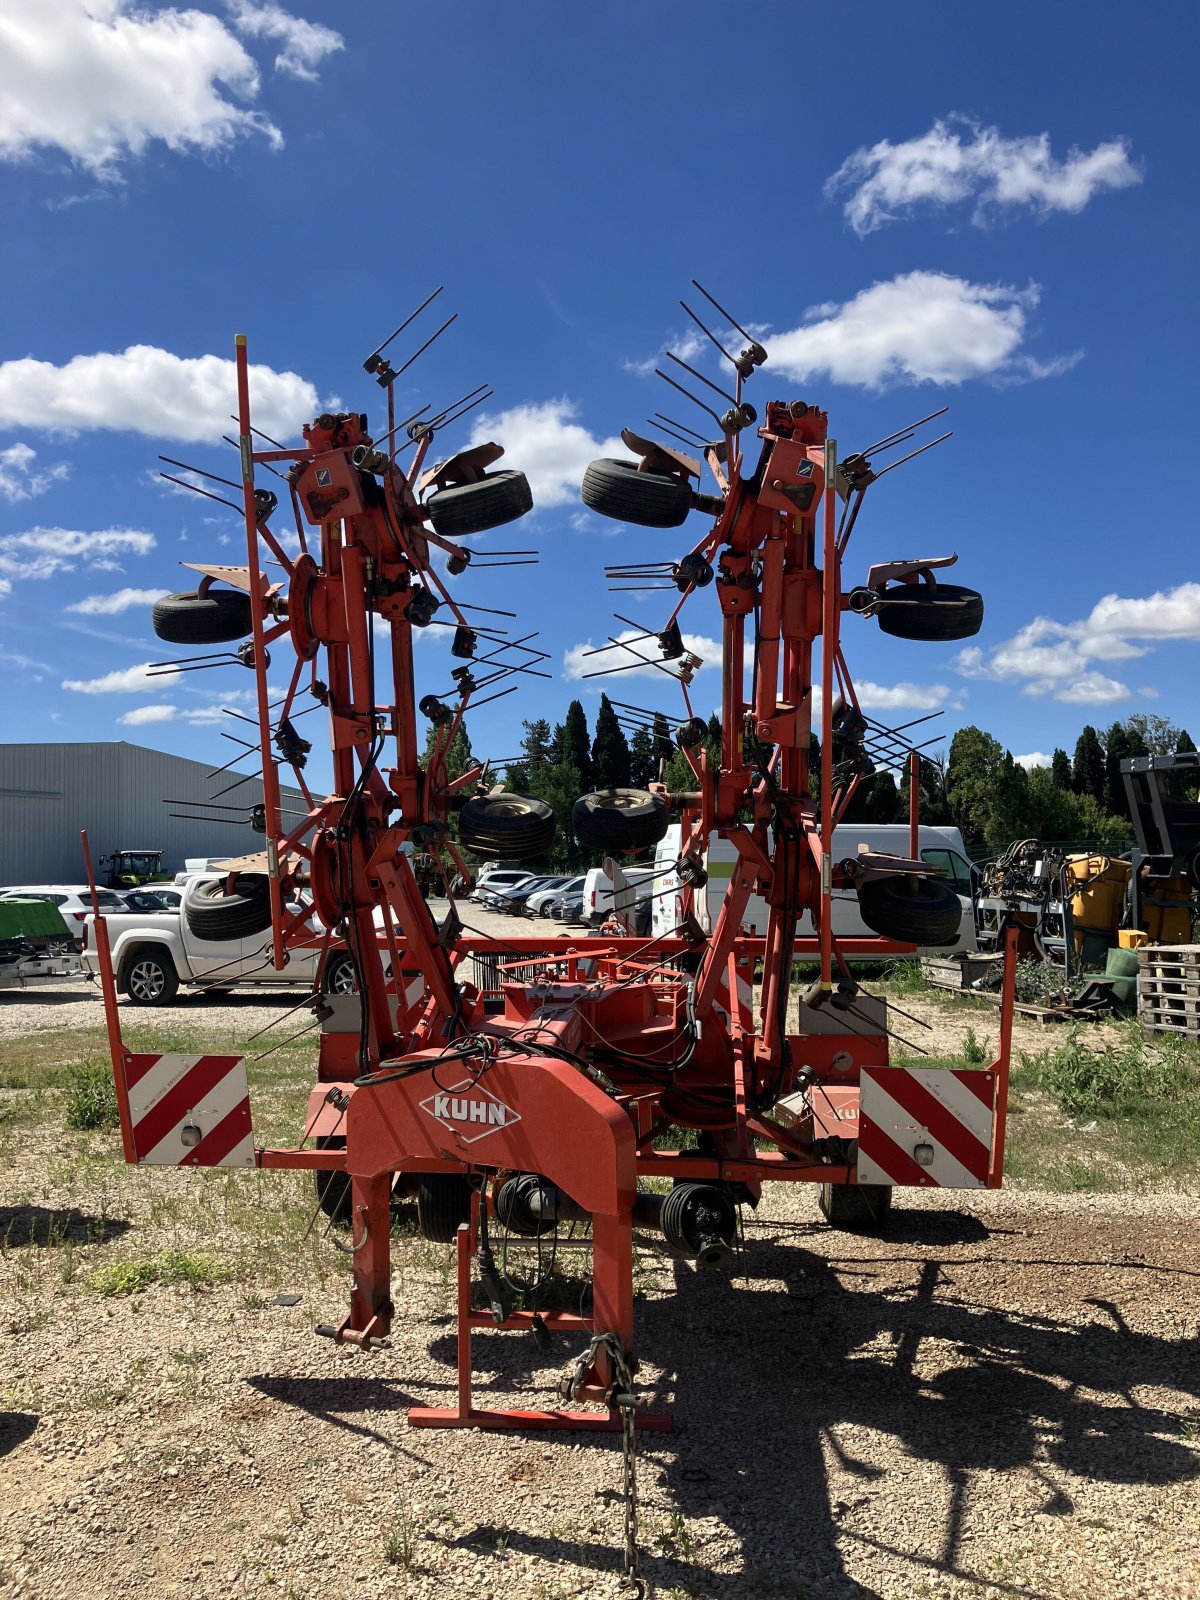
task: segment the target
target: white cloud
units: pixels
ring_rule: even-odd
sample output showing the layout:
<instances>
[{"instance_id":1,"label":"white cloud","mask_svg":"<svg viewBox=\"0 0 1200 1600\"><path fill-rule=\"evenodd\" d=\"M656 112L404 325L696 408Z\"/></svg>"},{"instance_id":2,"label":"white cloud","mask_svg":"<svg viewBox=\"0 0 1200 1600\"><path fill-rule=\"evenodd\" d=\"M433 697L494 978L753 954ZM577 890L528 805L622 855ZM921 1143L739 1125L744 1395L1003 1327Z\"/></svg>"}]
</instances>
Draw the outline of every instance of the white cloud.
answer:
<instances>
[{"instance_id":1,"label":"white cloud","mask_svg":"<svg viewBox=\"0 0 1200 1600\"><path fill-rule=\"evenodd\" d=\"M63 680L61 687L66 690L87 695L97 695L111 693L143 693L151 689L159 676L173 678L177 677L180 669L174 668L149 677L149 662L123 669L118 669L98 677L84 680L74 679Z\"/></svg>"},{"instance_id":2,"label":"white cloud","mask_svg":"<svg viewBox=\"0 0 1200 1600\"><path fill-rule=\"evenodd\" d=\"M909 682L901 682L885 686L869 681L855 682L855 688L861 707L873 710L931 710L945 707L956 708L962 706L963 694L944 684L921 685Z\"/></svg>"},{"instance_id":3,"label":"white cloud","mask_svg":"<svg viewBox=\"0 0 1200 1600\"><path fill-rule=\"evenodd\" d=\"M498 414L481 416L476 422L471 435L472 446L493 439L505 447L504 465L523 471L530 481L535 510L579 501L579 487L588 464L599 457L629 458L629 451L618 436L599 440L574 419L578 408L565 397L540 404L523 404Z\"/></svg>"},{"instance_id":4,"label":"white cloud","mask_svg":"<svg viewBox=\"0 0 1200 1600\"><path fill-rule=\"evenodd\" d=\"M1039 291L1034 284L1023 290L1004 284L979 284L939 272L916 271L870 286L845 303L811 307L807 321L794 330L769 337L771 366L800 381L824 376L837 383L879 389L894 383L958 384L969 379L990 377L1006 381L1055 375L1077 362L1079 354L1039 363L1022 351L1029 311L1038 303Z\"/></svg>"},{"instance_id":5,"label":"white cloud","mask_svg":"<svg viewBox=\"0 0 1200 1600\"><path fill-rule=\"evenodd\" d=\"M653 376L656 368L664 366L669 372L675 364L665 360L667 349L682 360L695 364L696 358L713 348L697 330L689 328L678 334L670 335L652 356L643 360L623 360L621 364L624 370L643 377Z\"/></svg>"},{"instance_id":6,"label":"white cloud","mask_svg":"<svg viewBox=\"0 0 1200 1600\"><path fill-rule=\"evenodd\" d=\"M1052 756L1044 752L1036 751L1017 755L1013 759L1016 764L1027 769L1049 767L1052 762Z\"/></svg>"},{"instance_id":7,"label":"white cloud","mask_svg":"<svg viewBox=\"0 0 1200 1600\"><path fill-rule=\"evenodd\" d=\"M973 223L982 227L994 209L1026 205L1044 215L1054 211L1079 213L1099 190L1122 188L1142 181L1124 139L1108 140L1088 153L1073 147L1063 162L1053 158L1048 134L1005 139L996 127L983 127L972 119L955 115L935 122L927 133L895 145L887 140L856 150L824 186L828 198L850 189L843 210L848 223L860 237L912 212L920 204L942 207L974 200Z\"/></svg>"},{"instance_id":8,"label":"white cloud","mask_svg":"<svg viewBox=\"0 0 1200 1600\"><path fill-rule=\"evenodd\" d=\"M588 651L597 648L590 639L567 649L563 659L563 676L569 680L578 680L586 674L621 667L625 669L619 675L625 678L646 677L661 678L661 671L652 663L661 660L656 642L653 638L645 639L634 629L626 629L613 636L618 643L633 642L636 648L630 650L611 648L601 655L587 655ZM705 636L685 632L681 635L685 651L701 658L704 667L721 666L722 648L719 641ZM668 672L674 671L674 662L662 662Z\"/></svg>"},{"instance_id":9,"label":"white cloud","mask_svg":"<svg viewBox=\"0 0 1200 1600\"><path fill-rule=\"evenodd\" d=\"M279 41L282 46L274 61L275 70L303 81L317 81L316 68L326 56L344 48L342 36L330 28L296 17L276 3L258 3L254 0L225 0L234 28L245 36Z\"/></svg>"},{"instance_id":10,"label":"white cloud","mask_svg":"<svg viewBox=\"0 0 1200 1600\"><path fill-rule=\"evenodd\" d=\"M234 360L212 355L181 357L154 346L134 345L121 352L74 356L62 366L28 357L0 362L0 429L26 425L64 431L93 428L135 432L157 439L218 442L230 429L230 413L236 410L236 373ZM269 434L286 438L320 410L315 387L295 373L259 365L250 368L250 391L255 424Z\"/></svg>"},{"instance_id":11,"label":"white cloud","mask_svg":"<svg viewBox=\"0 0 1200 1600\"><path fill-rule=\"evenodd\" d=\"M113 615L135 607L148 607L170 592L163 589L148 589L127 587L106 595L91 595L66 607L66 611L88 615Z\"/></svg>"},{"instance_id":12,"label":"white cloud","mask_svg":"<svg viewBox=\"0 0 1200 1600\"><path fill-rule=\"evenodd\" d=\"M1200 582L1189 582L1136 599L1110 594L1100 599L1084 619L1064 623L1040 615L1008 639L985 650L976 645L961 650L953 663L963 676L1022 684L1021 692L1033 698L1048 695L1067 704L1109 704L1133 697L1133 692L1124 682L1097 671L1092 664L1125 661L1147 656L1153 645L1139 641L1200 640ZM1154 696L1154 689L1138 689L1139 697Z\"/></svg>"},{"instance_id":13,"label":"white cloud","mask_svg":"<svg viewBox=\"0 0 1200 1600\"><path fill-rule=\"evenodd\" d=\"M0 20L0 159L26 160L40 150L57 149L100 179L117 178L120 163L159 141L175 152L222 153L241 137L259 133L276 149L284 143L279 131L263 114L227 98L226 90L242 102L255 99L261 80L252 57L218 17L198 9L152 11L124 0L35 0L10 8Z\"/></svg>"},{"instance_id":14,"label":"white cloud","mask_svg":"<svg viewBox=\"0 0 1200 1600\"><path fill-rule=\"evenodd\" d=\"M34 467L37 453L30 445L18 442L0 451L0 496L11 502L28 500L45 492L54 483L64 480L70 473L69 464L60 462L38 469Z\"/></svg>"},{"instance_id":15,"label":"white cloud","mask_svg":"<svg viewBox=\"0 0 1200 1600\"><path fill-rule=\"evenodd\" d=\"M0 535L0 573L12 579L47 579L62 571L72 571L79 561L85 561L90 567L107 569L119 566L113 558L118 554L148 555L156 546L154 534L133 529L110 529L88 532L58 528L38 527L18 534Z\"/></svg>"},{"instance_id":16,"label":"white cloud","mask_svg":"<svg viewBox=\"0 0 1200 1600\"><path fill-rule=\"evenodd\" d=\"M176 708L170 704L148 704L130 710L118 718L119 724L137 726L173 720L177 714Z\"/></svg>"}]
</instances>

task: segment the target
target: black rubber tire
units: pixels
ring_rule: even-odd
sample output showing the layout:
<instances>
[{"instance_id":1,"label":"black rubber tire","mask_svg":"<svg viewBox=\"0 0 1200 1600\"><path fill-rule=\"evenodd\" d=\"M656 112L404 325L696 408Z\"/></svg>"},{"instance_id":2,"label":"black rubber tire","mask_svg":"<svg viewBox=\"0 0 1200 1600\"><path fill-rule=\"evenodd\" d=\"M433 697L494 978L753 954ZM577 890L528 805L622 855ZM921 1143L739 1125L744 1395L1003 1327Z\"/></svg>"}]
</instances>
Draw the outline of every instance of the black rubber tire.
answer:
<instances>
[{"instance_id":1,"label":"black rubber tire","mask_svg":"<svg viewBox=\"0 0 1200 1600\"><path fill-rule=\"evenodd\" d=\"M184 907L188 930L199 940L219 942L247 937L271 928L269 880L264 874L240 874L235 881L235 893L226 895L224 877L202 885Z\"/></svg>"},{"instance_id":2,"label":"black rubber tire","mask_svg":"<svg viewBox=\"0 0 1200 1600\"><path fill-rule=\"evenodd\" d=\"M250 596L239 589L210 589L204 596L191 592L172 594L154 602L151 623L157 636L167 642L179 644L216 644L242 639L252 633L252 613Z\"/></svg>"},{"instance_id":3,"label":"black rubber tire","mask_svg":"<svg viewBox=\"0 0 1200 1600\"><path fill-rule=\"evenodd\" d=\"M1200 890L1200 846L1192 851L1188 859L1186 869L1187 875L1192 886L1195 890Z\"/></svg>"},{"instance_id":4,"label":"black rubber tire","mask_svg":"<svg viewBox=\"0 0 1200 1600\"><path fill-rule=\"evenodd\" d=\"M960 938L963 909L960 900L949 883L925 877L916 878L915 886L906 875L866 881L858 888L859 908L863 920L874 932L887 938L920 946L948 945Z\"/></svg>"},{"instance_id":5,"label":"black rubber tire","mask_svg":"<svg viewBox=\"0 0 1200 1600\"><path fill-rule=\"evenodd\" d=\"M552 847L555 835L555 814L547 802L514 794L503 793L499 795L474 797L464 804L459 814L459 841L465 848L488 857L511 857L522 860L544 855Z\"/></svg>"},{"instance_id":6,"label":"black rubber tire","mask_svg":"<svg viewBox=\"0 0 1200 1600\"><path fill-rule=\"evenodd\" d=\"M679 526L684 522L692 506L692 492L688 482L665 473L641 472L636 462L609 458L593 461L586 469L581 488L581 496L585 505L603 515L623 522L652 527L667 528Z\"/></svg>"},{"instance_id":7,"label":"black rubber tire","mask_svg":"<svg viewBox=\"0 0 1200 1600\"><path fill-rule=\"evenodd\" d=\"M613 788L583 795L574 805L572 815L573 832L579 843L586 848L629 850L643 849L657 844L665 834L669 821L666 802L659 796L633 788Z\"/></svg>"},{"instance_id":8,"label":"black rubber tire","mask_svg":"<svg viewBox=\"0 0 1200 1600\"><path fill-rule=\"evenodd\" d=\"M891 603L881 607L877 615L881 631L892 636L911 640L952 641L972 637L980 631L984 615L984 600L977 591L957 585L945 584L930 585L922 584L894 586L884 591ZM966 601L963 605L938 603L947 601Z\"/></svg>"},{"instance_id":9,"label":"black rubber tire","mask_svg":"<svg viewBox=\"0 0 1200 1600\"><path fill-rule=\"evenodd\" d=\"M878 1232L883 1230L890 1212L893 1193L892 1187L887 1185L821 1184L819 1191L819 1205L823 1215L831 1227L862 1232Z\"/></svg>"},{"instance_id":10,"label":"black rubber tire","mask_svg":"<svg viewBox=\"0 0 1200 1600\"><path fill-rule=\"evenodd\" d=\"M515 520L533 508L532 492L523 472L511 470L486 475L476 483L448 488L434 493L425 503L435 532L444 537L452 537L482 532Z\"/></svg>"},{"instance_id":11,"label":"black rubber tire","mask_svg":"<svg viewBox=\"0 0 1200 1600\"><path fill-rule=\"evenodd\" d=\"M358 994L357 975L353 960L348 950L333 952L326 962L322 976L321 993L330 994ZM351 980L351 987L339 986L347 969Z\"/></svg>"},{"instance_id":12,"label":"black rubber tire","mask_svg":"<svg viewBox=\"0 0 1200 1600\"><path fill-rule=\"evenodd\" d=\"M456 1173L430 1173L420 1176L417 1187L417 1219L419 1232L429 1240L441 1243L452 1243L461 1224L469 1221L471 1205L471 1186L466 1177Z\"/></svg>"},{"instance_id":13,"label":"black rubber tire","mask_svg":"<svg viewBox=\"0 0 1200 1600\"><path fill-rule=\"evenodd\" d=\"M126 959L122 966L120 986L132 1004L140 1006L161 1006L170 1004L176 997L179 987L179 978L169 951L160 946L148 946L137 950Z\"/></svg>"},{"instance_id":14,"label":"black rubber tire","mask_svg":"<svg viewBox=\"0 0 1200 1600\"><path fill-rule=\"evenodd\" d=\"M321 1211L339 1226L349 1226L352 1220L350 1199L351 1177L345 1170L333 1171L313 1170L313 1177L317 1201ZM346 1150L346 1138L342 1135L316 1136L314 1143L318 1149L328 1149Z\"/></svg>"}]
</instances>

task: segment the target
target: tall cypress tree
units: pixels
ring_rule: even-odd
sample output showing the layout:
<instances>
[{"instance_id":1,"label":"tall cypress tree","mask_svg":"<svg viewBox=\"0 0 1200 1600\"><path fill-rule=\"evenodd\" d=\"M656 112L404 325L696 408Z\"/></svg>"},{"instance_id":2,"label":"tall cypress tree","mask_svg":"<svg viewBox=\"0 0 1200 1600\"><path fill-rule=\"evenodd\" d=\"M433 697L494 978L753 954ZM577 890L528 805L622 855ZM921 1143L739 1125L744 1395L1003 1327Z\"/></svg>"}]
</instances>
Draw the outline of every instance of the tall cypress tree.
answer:
<instances>
[{"instance_id":1,"label":"tall cypress tree","mask_svg":"<svg viewBox=\"0 0 1200 1600\"><path fill-rule=\"evenodd\" d=\"M668 721L664 714L658 713L654 716L653 731L653 748L654 778L658 777L658 768L660 761L669 763L676 752Z\"/></svg>"},{"instance_id":2,"label":"tall cypress tree","mask_svg":"<svg viewBox=\"0 0 1200 1600\"><path fill-rule=\"evenodd\" d=\"M628 787L630 782L630 748L607 695L602 693L596 724L596 734L592 746L592 782L596 789Z\"/></svg>"},{"instance_id":3,"label":"tall cypress tree","mask_svg":"<svg viewBox=\"0 0 1200 1600\"><path fill-rule=\"evenodd\" d=\"M1070 759L1062 748L1055 748L1051 764L1051 774L1055 787L1068 792L1072 790L1072 769Z\"/></svg>"},{"instance_id":4,"label":"tall cypress tree","mask_svg":"<svg viewBox=\"0 0 1200 1600\"><path fill-rule=\"evenodd\" d=\"M653 740L649 728L640 725L635 731L630 744L630 784L636 788L645 789L657 776L657 764Z\"/></svg>"},{"instance_id":5,"label":"tall cypress tree","mask_svg":"<svg viewBox=\"0 0 1200 1600\"><path fill-rule=\"evenodd\" d=\"M1072 787L1077 796L1089 795L1103 806L1105 798L1106 783L1105 752L1095 728L1085 724L1076 743L1072 766Z\"/></svg>"},{"instance_id":6,"label":"tall cypress tree","mask_svg":"<svg viewBox=\"0 0 1200 1600\"><path fill-rule=\"evenodd\" d=\"M556 764L574 767L580 776L581 792L590 792L594 787L591 752L586 718L581 702L576 699L569 703L563 723L555 731L553 743Z\"/></svg>"}]
</instances>

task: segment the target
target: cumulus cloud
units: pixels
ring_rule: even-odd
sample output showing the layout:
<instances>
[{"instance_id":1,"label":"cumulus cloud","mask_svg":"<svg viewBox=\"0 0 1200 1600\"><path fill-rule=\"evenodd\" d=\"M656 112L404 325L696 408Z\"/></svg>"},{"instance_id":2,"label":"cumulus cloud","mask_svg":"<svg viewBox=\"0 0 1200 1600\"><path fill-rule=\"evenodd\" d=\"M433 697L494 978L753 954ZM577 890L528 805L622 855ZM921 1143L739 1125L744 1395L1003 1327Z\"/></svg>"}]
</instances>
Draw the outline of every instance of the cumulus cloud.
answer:
<instances>
[{"instance_id":1,"label":"cumulus cloud","mask_svg":"<svg viewBox=\"0 0 1200 1600\"><path fill-rule=\"evenodd\" d=\"M870 286L848 301L812 307L801 327L768 337L771 366L802 382L825 376L834 382L876 390L898 383L959 384L969 379L990 378L1006 381L1053 376L1075 364L1081 353L1039 362L1023 351L1030 311L1037 305L1040 291L1034 284L1022 290L1010 285L974 283L946 273L915 271Z\"/></svg>"},{"instance_id":2,"label":"cumulus cloud","mask_svg":"<svg viewBox=\"0 0 1200 1600\"><path fill-rule=\"evenodd\" d=\"M148 555L155 547L156 542L153 534L139 530L125 529L108 529L91 532L58 528L37 527L20 533L0 536L0 573L11 579L47 579L62 571L71 571L82 561L92 568L109 569L119 566L114 557L119 554Z\"/></svg>"},{"instance_id":3,"label":"cumulus cloud","mask_svg":"<svg viewBox=\"0 0 1200 1600\"><path fill-rule=\"evenodd\" d=\"M1048 617L1037 617L1011 637L986 650L975 644L962 650L955 659L955 668L964 676L1020 684L1022 694L1032 697L1050 696L1067 704L1113 704L1132 697L1133 692L1124 682L1097 670L1093 663L1121 662L1145 657L1157 641L1200 640L1200 582L1189 582L1143 597L1126 598L1112 593L1100 599L1085 618L1064 623ZM1138 689L1139 696L1153 695L1153 689Z\"/></svg>"},{"instance_id":4,"label":"cumulus cloud","mask_svg":"<svg viewBox=\"0 0 1200 1600\"><path fill-rule=\"evenodd\" d=\"M1014 756L1014 763L1027 769L1050 767L1052 761L1052 755L1041 751L1035 751Z\"/></svg>"},{"instance_id":5,"label":"cumulus cloud","mask_svg":"<svg viewBox=\"0 0 1200 1600\"><path fill-rule=\"evenodd\" d=\"M137 607L147 607L167 595L169 591L157 588L151 589L126 587L108 595L91 595L66 607L67 611L87 615L113 615Z\"/></svg>"},{"instance_id":6,"label":"cumulus cloud","mask_svg":"<svg viewBox=\"0 0 1200 1600\"><path fill-rule=\"evenodd\" d=\"M259 94L260 76L253 58L220 18L198 9L153 11L125 0L40 0L9 9L8 18L0 18L0 159L18 162L46 149L57 150L100 179L117 178L122 160L139 156L155 141L176 152L220 153L251 133L264 137L274 149L283 146L282 134L265 115L245 106Z\"/></svg>"},{"instance_id":7,"label":"cumulus cloud","mask_svg":"<svg viewBox=\"0 0 1200 1600\"><path fill-rule=\"evenodd\" d=\"M345 48L342 36L332 29L295 16L276 3L257 3L253 0L225 0L234 28L244 36L280 42L281 48L273 61L276 71L303 81L317 81L316 69L326 56Z\"/></svg>"},{"instance_id":8,"label":"cumulus cloud","mask_svg":"<svg viewBox=\"0 0 1200 1600\"><path fill-rule=\"evenodd\" d=\"M997 210L1023 206L1045 215L1055 211L1079 213L1100 190L1122 188L1141 182L1141 173L1131 159L1126 139L1111 139L1086 152L1073 147L1061 162L1052 155L1049 133L1008 139L994 127L984 127L972 119L956 115L935 122L927 133L895 145L888 140L856 150L827 181L824 192L831 198L849 190L843 206L844 217L857 234L864 236L924 205L941 208L974 200L972 222L982 227Z\"/></svg>"},{"instance_id":9,"label":"cumulus cloud","mask_svg":"<svg viewBox=\"0 0 1200 1600\"><path fill-rule=\"evenodd\" d=\"M234 360L213 355L183 358L154 346L136 345L119 352L75 356L61 366L28 357L0 362L0 429L26 425L67 432L95 428L139 433L156 439L217 443L230 428L230 413L236 410L236 373ZM293 372L257 365L250 368L250 385L256 425L268 433L286 438L320 410L316 388Z\"/></svg>"},{"instance_id":10,"label":"cumulus cloud","mask_svg":"<svg viewBox=\"0 0 1200 1600\"><path fill-rule=\"evenodd\" d=\"M481 416L474 425L470 443L474 445L494 439L505 446L505 464L524 471L530 483L536 510L578 501L580 484L588 463L599 457L629 457L629 451L619 437L598 439L576 420L577 408L569 399L563 398L540 403L523 404L497 414Z\"/></svg>"},{"instance_id":11,"label":"cumulus cloud","mask_svg":"<svg viewBox=\"0 0 1200 1600\"><path fill-rule=\"evenodd\" d=\"M636 649L610 648L601 655L590 655L585 653L598 647L590 639L569 648L563 657L563 676L569 680L582 679L586 674L618 667L624 668L621 677L661 677L660 668L654 664L659 658L657 646L653 639L645 640L635 629L626 629L614 636L617 644L636 643ZM705 636L685 632L681 635L685 651L701 658L704 668L721 666L722 648L719 641ZM673 669L673 662L663 662L662 666L670 673Z\"/></svg>"},{"instance_id":12,"label":"cumulus cloud","mask_svg":"<svg viewBox=\"0 0 1200 1600\"><path fill-rule=\"evenodd\" d=\"M173 720L177 714L177 708L171 704L147 704L128 711L118 718L119 724L137 726Z\"/></svg>"},{"instance_id":13,"label":"cumulus cloud","mask_svg":"<svg viewBox=\"0 0 1200 1600\"><path fill-rule=\"evenodd\" d=\"M0 450L0 496L11 502L25 501L46 492L54 483L66 479L70 471L69 463L58 462L38 469L35 465L37 451L27 444L19 442Z\"/></svg>"},{"instance_id":14,"label":"cumulus cloud","mask_svg":"<svg viewBox=\"0 0 1200 1600\"><path fill-rule=\"evenodd\" d=\"M144 663L123 669L118 669L92 679L63 679L61 687L66 690L91 696L114 693L143 693L151 690L159 676L173 678L178 677L179 669L175 668L149 676L150 663Z\"/></svg>"},{"instance_id":15,"label":"cumulus cloud","mask_svg":"<svg viewBox=\"0 0 1200 1600\"><path fill-rule=\"evenodd\" d=\"M864 709L881 710L915 710L919 711L960 707L963 702L963 692L943 684L921 685L909 682L901 682L889 685L880 685L868 680L854 683L860 704Z\"/></svg>"}]
</instances>

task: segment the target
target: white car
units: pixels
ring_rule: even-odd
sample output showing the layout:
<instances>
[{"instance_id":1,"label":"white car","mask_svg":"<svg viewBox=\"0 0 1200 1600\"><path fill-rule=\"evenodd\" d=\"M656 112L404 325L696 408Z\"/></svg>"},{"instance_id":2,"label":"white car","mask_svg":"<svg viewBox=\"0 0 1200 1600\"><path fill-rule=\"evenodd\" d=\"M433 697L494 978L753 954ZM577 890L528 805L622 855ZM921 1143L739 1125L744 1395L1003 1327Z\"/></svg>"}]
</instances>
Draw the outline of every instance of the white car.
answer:
<instances>
[{"instance_id":1,"label":"white car","mask_svg":"<svg viewBox=\"0 0 1200 1600\"><path fill-rule=\"evenodd\" d=\"M526 908L529 912L545 917L549 917L551 904L558 899L569 898L581 893L586 879L582 876L559 879L552 886L540 889L530 896L526 902Z\"/></svg>"},{"instance_id":2,"label":"white car","mask_svg":"<svg viewBox=\"0 0 1200 1600\"><path fill-rule=\"evenodd\" d=\"M506 891L532 880L536 874L522 869L495 869L481 874L476 882L472 898L484 902L489 891L493 894L499 891Z\"/></svg>"},{"instance_id":3,"label":"white car","mask_svg":"<svg viewBox=\"0 0 1200 1600\"><path fill-rule=\"evenodd\" d=\"M84 925L92 910L91 892L87 885L35 885L31 886L6 886L0 890L0 898L33 898L47 901L57 907L77 946L82 945ZM127 912L128 908L120 894L107 888L99 888L96 893L102 915Z\"/></svg>"}]
</instances>

